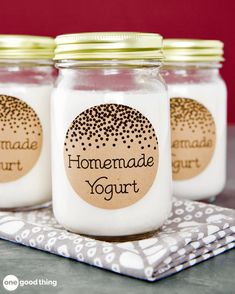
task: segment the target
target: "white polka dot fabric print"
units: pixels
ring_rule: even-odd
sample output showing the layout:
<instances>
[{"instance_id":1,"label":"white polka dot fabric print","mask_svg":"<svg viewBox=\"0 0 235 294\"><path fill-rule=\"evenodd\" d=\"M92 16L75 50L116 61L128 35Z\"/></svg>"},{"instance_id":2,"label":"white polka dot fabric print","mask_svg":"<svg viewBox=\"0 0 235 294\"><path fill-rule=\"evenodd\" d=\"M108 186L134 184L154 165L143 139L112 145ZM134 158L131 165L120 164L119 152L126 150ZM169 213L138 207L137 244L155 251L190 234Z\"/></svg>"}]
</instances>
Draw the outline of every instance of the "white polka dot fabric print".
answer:
<instances>
[{"instance_id":1,"label":"white polka dot fabric print","mask_svg":"<svg viewBox=\"0 0 235 294\"><path fill-rule=\"evenodd\" d=\"M54 218L50 208L37 210L28 212L17 212L13 213L5 212L0 212L0 238L56 254L65 257L70 258L118 273L150 281L154 281L178 272L226 251L235 247L235 210L224 208L198 202L174 199L173 202L173 212L162 228L150 238L140 240L124 242L106 242L93 239L68 232L59 225Z\"/></svg>"}]
</instances>

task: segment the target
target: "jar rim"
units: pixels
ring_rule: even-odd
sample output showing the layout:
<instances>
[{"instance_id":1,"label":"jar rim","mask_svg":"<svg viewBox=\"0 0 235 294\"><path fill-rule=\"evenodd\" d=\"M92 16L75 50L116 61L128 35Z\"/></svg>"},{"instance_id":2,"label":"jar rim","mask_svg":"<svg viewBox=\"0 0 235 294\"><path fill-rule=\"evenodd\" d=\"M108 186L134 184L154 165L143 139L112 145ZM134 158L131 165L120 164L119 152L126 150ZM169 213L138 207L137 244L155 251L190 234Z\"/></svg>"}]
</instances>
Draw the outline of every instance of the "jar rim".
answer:
<instances>
[{"instance_id":1,"label":"jar rim","mask_svg":"<svg viewBox=\"0 0 235 294\"><path fill-rule=\"evenodd\" d=\"M121 67L133 67L131 68L137 67L141 68L148 67L161 67L163 63L162 62L161 60L151 59L137 59L129 60L131 59L125 60L115 59L93 60L77 60L70 59L66 60L56 60L54 65L58 68L99 68L114 67L112 68Z\"/></svg>"},{"instance_id":2,"label":"jar rim","mask_svg":"<svg viewBox=\"0 0 235 294\"><path fill-rule=\"evenodd\" d=\"M167 61L165 62L164 63L164 68L174 68L181 67L190 68L220 68L222 67L222 63L219 61L211 61L213 62L205 61Z\"/></svg>"}]
</instances>

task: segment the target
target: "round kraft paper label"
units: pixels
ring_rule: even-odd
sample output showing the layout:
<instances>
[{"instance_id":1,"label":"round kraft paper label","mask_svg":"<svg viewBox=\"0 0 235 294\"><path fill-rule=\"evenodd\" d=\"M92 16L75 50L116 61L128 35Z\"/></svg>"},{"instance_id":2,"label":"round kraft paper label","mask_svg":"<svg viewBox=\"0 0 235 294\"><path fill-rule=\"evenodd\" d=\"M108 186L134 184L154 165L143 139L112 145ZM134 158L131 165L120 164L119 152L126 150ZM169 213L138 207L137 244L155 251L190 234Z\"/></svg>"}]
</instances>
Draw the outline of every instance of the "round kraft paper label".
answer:
<instances>
[{"instance_id":1,"label":"round kraft paper label","mask_svg":"<svg viewBox=\"0 0 235 294\"><path fill-rule=\"evenodd\" d=\"M206 169L212 158L214 152L216 141L216 126L212 115L208 109L203 105L195 100L187 98L175 97L170 99L171 123L171 130L172 136L171 140L172 160L172 164L173 180L185 180L190 179L198 175Z\"/></svg>"},{"instance_id":2,"label":"round kraft paper label","mask_svg":"<svg viewBox=\"0 0 235 294\"><path fill-rule=\"evenodd\" d=\"M99 208L110 209L117 209L129 206L140 200L148 192L154 181L157 173L159 156L157 136L153 126L149 120L141 113L137 110L126 105L114 104L104 104L92 107L79 114L72 122L67 131L64 146L64 160L65 168L69 182L77 194L79 196L88 203Z\"/></svg>"},{"instance_id":3,"label":"round kraft paper label","mask_svg":"<svg viewBox=\"0 0 235 294\"><path fill-rule=\"evenodd\" d=\"M25 102L17 98L10 96L0 94L0 182L3 183L13 181L19 179L30 171L38 160L40 154L42 143L42 135L43 135L41 123L35 111Z\"/></svg>"}]
</instances>

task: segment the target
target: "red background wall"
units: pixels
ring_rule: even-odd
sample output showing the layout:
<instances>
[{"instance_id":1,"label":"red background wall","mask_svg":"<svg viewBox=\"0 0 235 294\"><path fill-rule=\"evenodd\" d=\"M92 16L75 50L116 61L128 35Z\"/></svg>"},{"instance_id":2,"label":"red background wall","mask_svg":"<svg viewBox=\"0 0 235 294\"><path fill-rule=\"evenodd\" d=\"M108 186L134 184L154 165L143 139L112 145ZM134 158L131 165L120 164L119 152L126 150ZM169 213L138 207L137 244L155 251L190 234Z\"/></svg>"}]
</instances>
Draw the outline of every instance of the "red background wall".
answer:
<instances>
[{"instance_id":1,"label":"red background wall","mask_svg":"<svg viewBox=\"0 0 235 294\"><path fill-rule=\"evenodd\" d=\"M66 0L62 1L42 0L38 1L28 0L1 0L0 5L0 33L5 34L24 34L47 35L55 36L59 34L90 31L134 31L157 32L161 34L165 37L178 37L193 38L216 39L222 40L225 44L225 55L226 61L222 70L222 74L227 84L229 93L228 114L229 123L235 123L235 84L234 80L235 66L235 27L234 23L235 17L235 5L233 0L133 0Z\"/></svg>"}]
</instances>

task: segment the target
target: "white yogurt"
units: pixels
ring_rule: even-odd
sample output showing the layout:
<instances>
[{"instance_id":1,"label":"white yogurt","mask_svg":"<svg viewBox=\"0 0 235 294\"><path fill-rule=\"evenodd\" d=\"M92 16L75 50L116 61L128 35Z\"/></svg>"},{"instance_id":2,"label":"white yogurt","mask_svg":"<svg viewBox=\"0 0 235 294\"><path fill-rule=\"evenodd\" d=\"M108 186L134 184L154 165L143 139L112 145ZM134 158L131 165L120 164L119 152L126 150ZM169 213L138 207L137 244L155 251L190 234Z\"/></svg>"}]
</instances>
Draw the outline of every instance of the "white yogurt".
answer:
<instances>
[{"instance_id":1,"label":"white yogurt","mask_svg":"<svg viewBox=\"0 0 235 294\"><path fill-rule=\"evenodd\" d=\"M173 169L173 191L175 196L196 200L200 199L209 198L217 195L223 190L226 179L226 111L227 109L226 104L227 94L226 87L223 81L217 79L216 82L206 83L169 83L168 85L169 97L174 99L176 97L192 99L192 101L199 102L203 107L204 105L203 111L208 111L206 115L212 114L214 125L208 126L209 132L204 135L202 133L198 134L198 127L195 131L195 136L191 137L190 132L185 129L181 131L186 133L184 139L187 137L192 144L193 138L200 142L200 140L212 140L214 145L212 149L206 147L196 148L178 148L177 150L173 148L173 141L172 144L172 154L178 152L178 156L172 156L172 164L176 164L176 168L175 171L177 172L177 165L174 161L181 158L184 161L187 157L186 152L191 153L191 160L198 159L198 163L194 162L191 162L191 169L194 173L188 176L190 168L183 168L177 173L174 174L174 166ZM177 134L172 128L172 136L173 140L183 138L179 130ZM195 103L194 108L194 113L197 113L197 107ZM213 128L215 133L214 138L209 135L213 132ZM203 153L205 149L208 149L208 153ZM202 123L203 128L206 122ZM198 173L196 170L198 166Z\"/></svg>"},{"instance_id":2,"label":"white yogurt","mask_svg":"<svg viewBox=\"0 0 235 294\"><path fill-rule=\"evenodd\" d=\"M136 234L154 230L160 227L168 216L171 208L171 162L169 148L169 103L166 92L162 86L162 91L154 92L131 91L127 92L97 91L82 91L57 88L53 91L52 100L52 149L53 207L56 219L67 229L75 232L103 236L114 236ZM85 148L89 148L88 141L86 143L84 136L79 139L74 148L80 156L84 163L71 162L71 169L68 168L68 155L66 149L73 150L70 145L71 124L76 117L86 120L86 115L81 113L95 106L96 118L99 111L98 105L104 105L108 110L111 103L117 111L116 105L122 105L138 112L150 122L158 139L157 158L154 162L158 169L148 173L153 161L149 160L149 166L144 169L139 167L126 169L122 168L123 163L115 163L119 166L115 168L113 159L122 157L126 159L125 164L127 164L129 149L124 146L130 143L130 150L133 150L133 157L136 161L141 159L138 164L142 165L144 155L146 164L148 156L136 151L135 146L131 145L130 141L126 142L117 133L114 150L105 154L99 153L103 143L99 141L99 148L95 143L90 151L82 153L77 144L84 144ZM129 186L125 186L127 198L135 197L134 192L146 185L146 194L141 196L140 199L130 200L131 203L122 204L122 200L114 200L119 197L115 194L110 201L104 202L104 197L108 198L112 196L110 192L111 185L104 196L102 185L94 187L96 193L92 194L91 187L98 175L107 177L99 180L102 184L109 183L110 177L115 183L127 182L134 174L134 179L138 179L134 185L132 181ZM83 183L76 185L81 180L79 176L83 177L84 173L76 171L77 164L86 168L91 158L103 160L95 162L99 166L96 170L94 161L90 161L94 168L88 167L87 174L90 184L86 183L87 191L83 194ZM110 169L99 169L106 159L113 161L106 161L106 168L110 165ZM76 156L72 155L71 159L76 160ZM150 150L144 145L145 150ZM112 119L110 125L114 124ZM96 124L91 129L96 128ZM141 181L141 177L146 180ZM91 139L93 144L95 140Z\"/></svg>"},{"instance_id":3,"label":"white yogurt","mask_svg":"<svg viewBox=\"0 0 235 294\"><path fill-rule=\"evenodd\" d=\"M0 158L1 179L0 184L0 208L18 208L39 205L49 201L51 198L51 184L50 161L50 97L52 85L17 84L5 83L0 85L1 105L1 109L4 113L5 119L9 115L4 108L5 102L10 108L11 114L13 118L9 122L15 123L12 128L16 127L16 133L11 132L9 135L2 132L0 138L1 143ZM20 116L24 116L27 110L29 114L26 118L25 124L27 133L22 131L24 131ZM40 129L41 136L40 141L36 137L36 131ZM1 125L9 128L8 124L4 123L1 118ZM29 146L20 154L22 146ZM31 153L29 145L34 149ZM14 110L15 105L19 108ZM18 166L14 163L18 161Z\"/></svg>"}]
</instances>

